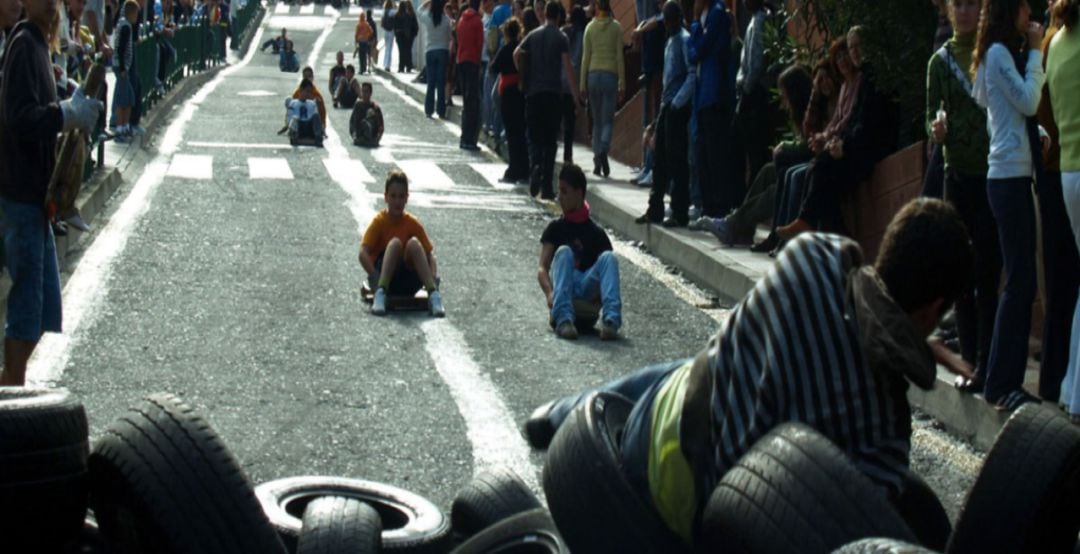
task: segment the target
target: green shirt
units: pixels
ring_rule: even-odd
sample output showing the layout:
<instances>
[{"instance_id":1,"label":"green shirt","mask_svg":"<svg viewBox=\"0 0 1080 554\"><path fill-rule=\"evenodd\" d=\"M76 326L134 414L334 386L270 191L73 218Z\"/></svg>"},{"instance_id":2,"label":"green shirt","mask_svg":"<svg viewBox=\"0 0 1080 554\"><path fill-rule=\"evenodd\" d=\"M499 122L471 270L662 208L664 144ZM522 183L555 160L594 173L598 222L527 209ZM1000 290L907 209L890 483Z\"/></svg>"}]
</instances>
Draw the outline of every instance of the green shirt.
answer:
<instances>
[{"instance_id":1,"label":"green shirt","mask_svg":"<svg viewBox=\"0 0 1080 554\"><path fill-rule=\"evenodd\" d=\"M581 71L579 78L579 89L584 92L587 88L587 81L588 73L596 71L609 72L618 76L618 91L625 90L624 62L623 57L622 30L620 24L610 16L595 17L587 26L584 35L583 41Z\"/></svg>"},{"instance_id":2,"label":"green shirt","mask_svg":"<svg viewBox=\"0 0 1080 554\"><path fill-rule=\"evenodd\" d=\"M1080 85L1080 30L1070 30L1063 28L1052 38L1047 56L1047 82L1050 94L1054 118L1059 130L1061 153L1060 167L1062 172L1080 172L1080 102L1076 101Z\"/></svg>"},{"instance_id":3,"label":"green shirt","mask_svg":"<svg viewBox=\"0 0 1080 554\"><path fill-rule=\"evenodd\" d=\"M988 171L989 137L985 111L977 105L954 71L938 51L934 53L928 64L927 83L926 131L932 137L931 126L942 103L947 114L947 131L943 151L946 166L962 174L972 176L985 176ZM974 47L975 34L957 35L945 45L970 85L972 81L969 71Z\"/></svg>"},{"instance_id":4,"label":"green shirt","mask_svg":"<svg viewBox=\"0 0 1080 554\"><path fill-rule=\"evenodd\" d=\"M693 364L693 359L672 373L655 397L652 412L652 429L648 455L647 473L650 491L654 506L664 523L688 544L693 544L693 522L698 503L696 498L693 474L689 463L681 450L679 430L688 377Z\"/></svg>"}]
</instances>

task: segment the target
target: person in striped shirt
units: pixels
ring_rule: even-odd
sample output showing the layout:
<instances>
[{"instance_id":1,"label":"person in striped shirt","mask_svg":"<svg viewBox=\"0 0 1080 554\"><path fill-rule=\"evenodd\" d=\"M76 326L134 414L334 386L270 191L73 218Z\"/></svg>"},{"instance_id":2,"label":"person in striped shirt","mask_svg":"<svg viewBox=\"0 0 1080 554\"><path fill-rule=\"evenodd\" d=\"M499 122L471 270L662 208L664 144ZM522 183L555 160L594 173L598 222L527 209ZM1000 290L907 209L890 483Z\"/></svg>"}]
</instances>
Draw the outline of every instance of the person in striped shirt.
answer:
<instances>
[{"instance_id":1,"label":"person in striped shirt","mask_svg":"<svg viewBox=\"0 0 1080 554\"><path fill-rule=\"evenodd\" d=\"M859 245L842 236L816 233L800 235L785 247L773 267L754 287L696 357L653 365L601 386L598 390L620 393L636 403L624 431L621 455L625 477L670 529L690 545L707 499L726 471L768 431L785 422L802 422L820 431L846 453L857 468L883 487L903 515L911 433L911 412L906 396L909 381L926 390L936 382L935 351L926 339L968 283L974 261L969 237L955 209L940 200L921 198L905 205L889 225L875 264L864 265ZM525 435L533 447L545 448L562 422L592 391L547 403L536 410L525 424ZM909 520L920 540L920 528ZM944 535L927 542L939 541L944 546Z\"/></svg>"}]
</instances>

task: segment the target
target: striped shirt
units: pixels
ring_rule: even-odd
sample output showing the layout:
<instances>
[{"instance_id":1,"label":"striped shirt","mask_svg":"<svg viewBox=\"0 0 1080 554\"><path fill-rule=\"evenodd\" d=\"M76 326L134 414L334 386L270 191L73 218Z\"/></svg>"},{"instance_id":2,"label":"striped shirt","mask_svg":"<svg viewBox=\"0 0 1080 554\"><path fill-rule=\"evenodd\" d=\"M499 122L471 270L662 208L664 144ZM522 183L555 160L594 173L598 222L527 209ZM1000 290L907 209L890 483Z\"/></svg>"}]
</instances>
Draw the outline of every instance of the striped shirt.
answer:
<instances>
[{"instance_id":1,"label":"striped shirt","mask_svg":"<svg viewBox=\"0 0 1080 554\"><path fill-rule=\"evenodd\" d=\"M741 302L683 376L685 384L657 394L658 405L671 400L664 395L684 395L677 416L681 459L672 460L668 475L662 466L670 462L654 458L650 483L675 476L689 465L694 483L681 482L700 510L717 483L742 455L774 427L785 422L804 422L832 440L866 476L896 492L908 467L911 429L910 408L906 398L909 377L921 386L931 386L933 366L929 348L902 311L887 294L884 285L871 268L863 267L859 247L851 240L834 235L804 234L787 245L774 267ZM653 439L671 427L673 417L654 412ZM673 522L662 505L674 499L668 491L656 505L670 526ZM685 512L675 527L687 527Z\"/></svg>"}]
</instances>

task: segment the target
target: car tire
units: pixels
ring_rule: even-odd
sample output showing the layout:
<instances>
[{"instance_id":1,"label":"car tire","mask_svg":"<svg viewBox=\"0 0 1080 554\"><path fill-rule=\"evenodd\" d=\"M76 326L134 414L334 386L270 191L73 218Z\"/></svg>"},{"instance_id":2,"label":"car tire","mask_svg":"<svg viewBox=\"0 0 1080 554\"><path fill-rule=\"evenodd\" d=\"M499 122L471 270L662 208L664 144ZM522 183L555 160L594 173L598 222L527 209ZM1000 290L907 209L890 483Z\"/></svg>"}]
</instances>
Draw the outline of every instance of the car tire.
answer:
<instances>
[{"instance_id":1,"label":"car tire","mask_svg":"<svg viewBox=\"0 0 1080 554\"><path fill-rule=\"evenodd\" d=\"M835 554L934 554L938 551L928 549L918 545L893 539L885 538L869 538L856 541L843 546L832 553Z\"/></svg>"},{"instance_id":2,"label":"car tire","mask_svg":"<svg viewBox=\"0 0 1080 554\"><path fill-rule=\"evenodd\" d=\"M370 505L379 513L382 524L382 549L387 552L431 554L446 552L449 548L449 521L439 508L428 500L414 493L389 485L365 480L319 476L303 476L280 479L256 486L255 494L268 518L290 552L294 552L302 525L301 518L308 503L321 496L341 496L358 499Z\"/></svg>"},{"instance_id":3,"label":"car tire","mask_svg":"<svg viewBox=\"0 0 1080 554\"><path fill-rule=\"evenodd\" d=\"M330 496L313 499L304 510L301 533L298 538L296 554L376 554L381 551L381 541L382 525L378 512L368 504L354 498Z\"/></svg>"},{"instance_id":4,"label":"car tire","mask_svg":"<svg viewBox=\"0 0 1080 554\"><path fill-rule=\"evenodd\" d=\"M617 394L598 392L589 396L584 403L572 412L556 433L549 448L543 472L543 484L552 516L567 545L575 552L683 552L690 548L670 531L627 481L622 471L619 444L625 423L633 407L630 401Z\"/></svg>"},{"instance_id":5,"label":"car tire","mask_svg":"<svg viewBox=\"0 0 1080 554\"><path fill-rule=\"evenodd\" d=\"M516 514L497 523L478 533L452 551L452 554L566 554L570 552L560 535L548 511L542 508L539 508Z\"/></svg>"},{"instance_id":6,"label":"car tire","mask_svg":"<svg viewBox=\"0 0 1080 554\"><path fill-rule=\"evenodd\" d=\"M91 505L105 541L115 554L140 553L212 554L221 553L277 553L285 550L258 504L249 481L235 458L204 419L193 413L192 408L173 395L154 394L111 424L94 447L89 459L91 482Z\"/></svg>"},{"instance_id":7,"label":"car tire","mask_svg":"<svg viewBox=\"0 0 1080 554\"><path fill-rule=\"evenodd\" d=\"M479 474L454 498L451 508L451 527L459 537L469 537L498 522L516 514L542 507L541 503L518 475L508 469L501 468Z\"/></svg>"},{"instance_id":8,"label":"car tire","mask_svg":"<svg viewBox=\"0 0 1080 554\"><path fill-rule=\"evenodd\" d=\"M89 453L87 417L83 405L66 390L16 387L0 387L0 536L5 547L16 551L31 548L36 551L56 549L78 538L86 513L88 498L87 458Z\"/></svg>"},{"instance_id":9,"label":"car tire","mask_svg":"<svg viewBox=\"0 0 1080 554\"><path fill-rule=\"evenodd\" d=\"M867 537L886 537L911 542L917 539L886 497L885 491L856 469L844 453L825 437L804 424L783 424L757 442L724 476L711 495L702 516L700 541L706 551L732 551L752 554L778 552L827 553L848 543Z\"/></svg>"},{"instance_id":10,"label":"car tire","mask_svg":"<svg viewBox=\"0 0 1080 554\"><path fill-rule=\"evenodd\" d=\"M983 552L1067 552L1076 545L1080 522L1080 430L1054 409L1041 405L1029 404L1021 407L1008 419L996 438L970 491L956 523L946 551L950 553Z\"/></svg>"}]
</instances>

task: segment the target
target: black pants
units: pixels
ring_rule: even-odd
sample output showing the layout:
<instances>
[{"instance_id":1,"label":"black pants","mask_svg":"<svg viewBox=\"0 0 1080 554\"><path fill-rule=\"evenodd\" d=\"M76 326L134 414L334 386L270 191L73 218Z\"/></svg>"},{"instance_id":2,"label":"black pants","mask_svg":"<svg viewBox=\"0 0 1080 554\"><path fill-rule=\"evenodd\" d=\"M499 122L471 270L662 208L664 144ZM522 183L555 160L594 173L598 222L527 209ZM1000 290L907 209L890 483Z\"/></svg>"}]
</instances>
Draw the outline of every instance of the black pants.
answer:
<instances>
[{"instance_id":1,"label":"black pants","mask_svg":"<svg viewBox=\"0 0 1080 554\"><path fill-rule=\"evenodd\" d=\"M412 52L412 46L414 38L403 33L395 33L395 40L399 55L398 73L413 69Z\"/></svg>"},{"instance_id":2,"label":"black pants","mask_svg":"<svg viewBox=\"0 0 1080 554\"><path fill-rule=\"evenodd\" d=\"M941 144L934 144L928 161L923 183L922 197L943 198L944 196L943 190L945 185L946 179L943 152L943 148Z\"/></svg>"},{"instance_id":3,"label":"black pants","mask_svg":"<svg viewBox=\"0 0 1080 554\"><path fill-rule=\"evenodd\" d=\"M944 196L958 211L971 237L975 258L975 272L971 287L956 301L957 329L963 359L974 366L979 380L984 379L993 334L1002 262L996 223L987 200L986 175L968 176L949 170L945 173Z\"/></svg>"},{"instance_id":4,"label":"black pants","mask_svg":"<svg viewBox=\"0 0 1080 554\"><path fill-rule=\"evenodd\" d=\"M138 71L139 71L138 65L134 61L129 72L129 78L134 94L134 102L131 109L131 113L129 123L132 127L139 126L142 116L143 106L141 82Z\"/></svg>"},{"instance_id":5,"label":"black pants","mask_svg":"<svg viewBox=\"0 0 1080 554\"><path fill-rule=\"evenodd\" d=\"M690 107L676 108L668 104L661 107L655 131L656 146L654 151L653 172L653 182L649 196L648 215L651 220L660 220L664 213L664 197L671 182L671 197L672 217L676 220L684 223L688 220L689 200L689 165L688 152Z\"/></svg>"},{"instance_id":6,"label":"black pants","mask_svg":"<svg viewBox=\"0 0 1080 554\"><path fill-rule=\"evenodd\" d=\"M461 132L460 144L464 146L475 146L478 140L481 117L481 98L480 93L481 85L480 68L478 64L470 62L457 63L457 73L461 83L463 100Z\"/></svg>"},{"instance_id":7,"label":"black pants","mask_svg":"<svg viewBox=\"0 0 1080 554\"><path fill-rule=\"evenodd\" d=\"M529 178L529 157L526 140L525 105L525 98L517 84L506 87L501 96L501 114L506 133L509 157L509 167L503 177L515 181Z\"/></svg>"},{"instance_id":8,"label":"black pants","mask_svg":"<svg viewBox=\"0 0 1080 554\"><path fill-rule=\"evenodd\" d=\"M367 68L370 51L370 43L365 41L357 43L357 48L356 52L359 60L359 73L362 74L367 72Z\"/></svg>"},{"instance_id":9,"label":"black pants","mask_svg":"<svg viewBox=\"0 0 1080 554\"><path fill-rule=\"evenodd\" d=\"M574 95L570 93L562 94L563 109L562 114L562 124L564 155L564 160L568 160L572 159L572 150L574 141L576 120L576 106L577 102Z\"/></svg>"},{"instance_id":10,"label":"black pants","mask_svg":"<svg viewBox=\"0 0 1080 554\"><path fill-rule=\"evenodd\" d=\"M1060 386L1069 362L1070 336L1072 325L1073 308L1076 304L1080 282L1080 260L1062 195L1061 173L1047 172L1037 185L1043 240L1043 258L1045 278L1045 317L1043 327L1041 367L1039 381L1039 395L1048 401L1057 402L1060 396Z\"/></svg>"},{"instance_id":11,"label":"black pants","mask_svg":"<svg viewBox=\"0 0 1080 554\"><path fill-rule=\"evenodd\" d=\"M855 160L850 157L835 159L827 153L822 153L815 158L815 162L809 173L809 187L799 217L819 230L841 233L845 232L840 206L842 196L860 183L869 178L873 170L874 162L863 160Z\"/></svg>"},{"instance_id":12,"label":"black pants","mask_svg":"<svg viewBox=\"0 0 1080 554\"><path fill-rule=\"evenodd\" d=\"M740 204L745 194L745 186L734 182L731 176L731 142L730 138L732 115L731 109L721 102L703 108L698 111L698 137L696 147L696 162L704 214L713 217L722 217Z\"/></svg>"},{"instance_id":13,"label":"black pants","mask_svg":"<svg viewBox=\"0 0 1080 554\"><path fill-rule=\"evenodd\" d=\"M538 92L528 96L526 108L527 112L527 131L529 139L531 179L531 188L548 197L554 197L553 181L560 118L553 115L560 112L561 94L553 92Z\"/></svg>"},{"instance_id":14,"label":"black pants","mask_svg":"<svg viewBox=\"0 0 1080 554\"><path fill-rule=\"evenodd\" d=\"M744 93L736 109L733 139L731 144L732 150L732 180L745 189L747 182L747 175L756 176L760 170L769 160L769 143L770 127L768 123L770 111L768 93L765 89L759 87L748 93Z\"/></svg>"}]
</instances>

